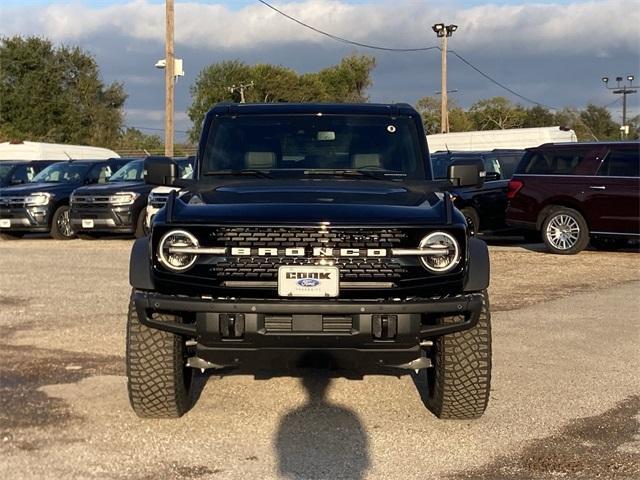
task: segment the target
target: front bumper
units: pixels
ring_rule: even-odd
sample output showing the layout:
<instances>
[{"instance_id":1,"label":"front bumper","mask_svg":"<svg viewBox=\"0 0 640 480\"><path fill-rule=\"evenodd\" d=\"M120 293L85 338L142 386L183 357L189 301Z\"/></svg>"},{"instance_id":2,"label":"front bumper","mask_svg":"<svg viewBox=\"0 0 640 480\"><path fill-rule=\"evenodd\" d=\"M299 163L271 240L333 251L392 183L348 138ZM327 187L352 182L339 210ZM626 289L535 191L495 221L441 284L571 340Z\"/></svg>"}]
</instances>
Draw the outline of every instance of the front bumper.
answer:
<instances>
[{"instance_id":1,"label":"front bumper","mask_svg":"<svg viewBox=\"0 0 640 480\"><path fill-rule=\"evenodd\" d=\"M72 205L70 212L70 220L72 229L77 232L89 232L93 231L127 233L133 233L136 228L136 218L134 210L131 205L125 206L107 206L99 208L87 208L77 207ZM89 227L83 226L83 220L92 222L93 227Z\"/></svg>"},{"instance_id":2,"label":"front bumper","mask_svg":"<svg viewBox=\"0 0 640 480\"><path fill-rule=\"evenodd\" d=\"M8 221L9 225L0 227L0 231L17 231L40 232L48 232L50 229L50 205L43 205L41 206L32 206L20 207L0 208L0 219L3 225Z\"/></svg>"},{"instance_id":3,"label":"front bumper","mask_svg":"<svg viewBox=\"0 0 640 480\"><path fill-rule=\"evenodd\" d=\"M371 368L390 367L406 368L421 357L420 342L474 327L478 321L482 307L483 295L476 293L466 294L448 298L418 299L398 301L323 301L247 300L238 301L163 295L144 291L136 291L134 295L135 307L141 322L149 327L174 333L196 340L196 356L216 366L273 367L284 365L290 366L309 352L320 352L330 356L337 366L367 370ZM165 321L154 317L154 313L171 313L183 318L184 322ZM229 318L234 318L236 331L241 322L241 336L229 337ZM454 323L440 324L438 318L458 314L459 320ZM385 321L394 323L393 327L381 330L380 326Z\"/></svg>"}]
</instances>

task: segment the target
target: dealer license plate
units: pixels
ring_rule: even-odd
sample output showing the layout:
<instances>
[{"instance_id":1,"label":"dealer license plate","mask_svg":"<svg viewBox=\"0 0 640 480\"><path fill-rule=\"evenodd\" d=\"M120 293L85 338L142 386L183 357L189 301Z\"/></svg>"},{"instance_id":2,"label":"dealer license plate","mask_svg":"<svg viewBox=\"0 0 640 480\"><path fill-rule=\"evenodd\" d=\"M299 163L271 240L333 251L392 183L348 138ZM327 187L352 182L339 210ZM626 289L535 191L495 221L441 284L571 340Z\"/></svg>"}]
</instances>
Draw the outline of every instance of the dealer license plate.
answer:
<instances>
[{"instance_id":1,"label":"dealer license plate","mask_svg":"<svg viewBox=\"0 0 640 480\"><path fill-rule=\"evenodd\" d=\"M11 227L11 223L10 219L0 219L0 228L9 228Z\"/></svg>"},{"instance_id":2,"label":"dealer license plate","mask_svg":"<svg viewBox=\"0 0 640 480\"><path fill-rule=\"evenodd\" d=\"M83 219L82 222L82 228L88 228L86 229L93 228L94 228L94 220L90 219Z\"/></svg>"},{"instance_id":3,"label":"dealer license plate","mask_svg":"<svg viewBox=\"0 0 640 480\"><path fill-rule=\"evenodd\" d=\"M286 297L337 297L339 293L339 271L337 267L317 266L281 266L278 271L278 295Z\"/></svg>"}]
</instances>

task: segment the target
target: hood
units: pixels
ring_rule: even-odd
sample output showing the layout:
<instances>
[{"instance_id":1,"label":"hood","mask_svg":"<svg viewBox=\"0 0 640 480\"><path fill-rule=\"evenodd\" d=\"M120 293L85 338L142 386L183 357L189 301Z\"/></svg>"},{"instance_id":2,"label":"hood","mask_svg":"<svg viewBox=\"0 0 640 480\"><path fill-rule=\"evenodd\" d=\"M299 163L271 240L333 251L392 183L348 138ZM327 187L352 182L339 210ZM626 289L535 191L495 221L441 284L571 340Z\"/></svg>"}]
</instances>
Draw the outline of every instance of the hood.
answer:
<instances>
[{"instance_id":1,"label":"hood","mask_svg":"<svg viewBox=\"0 0 640 480\"><path fill-rule=\"evenodd\" d=\"M134 192L142 194L146 194L151 191L154 187L144 182L125 181L123 182L109 182L85 186L76 189L74 193L82 195L107 195L114 194L118 192Z\"/></svg>"},{"instance_id":2,"label":"hood","mask_svg":"<svg viewBox=\"0 0 640 480\"><path fill-rule=\"evenodd\" d=\"M318 223L345 224L443 224L449 217L443 194L438 192L435 185L427 182L418 183L385 181L318 179L314 178L285 181L266 181L262 179L228 182L205 189L201 187L177 200L171 213L174 221L182 223L288 224L314 224Z\"/></svg>"},{"instance_id":3,"label":"hood","mask_svg":"<svg viewBox=\"0 0 640 480\"><path fill-rule=\"evenodd\" d=\"M66 183L44 182L39 182L37 183L28 183L7 187L3 187L0 192L0 195L5 196L14 196L29 195L38 192L44 192L49 193L55 196L69 196L72 191L78 187L78 183Z\"/></svg>"}]
</instances>

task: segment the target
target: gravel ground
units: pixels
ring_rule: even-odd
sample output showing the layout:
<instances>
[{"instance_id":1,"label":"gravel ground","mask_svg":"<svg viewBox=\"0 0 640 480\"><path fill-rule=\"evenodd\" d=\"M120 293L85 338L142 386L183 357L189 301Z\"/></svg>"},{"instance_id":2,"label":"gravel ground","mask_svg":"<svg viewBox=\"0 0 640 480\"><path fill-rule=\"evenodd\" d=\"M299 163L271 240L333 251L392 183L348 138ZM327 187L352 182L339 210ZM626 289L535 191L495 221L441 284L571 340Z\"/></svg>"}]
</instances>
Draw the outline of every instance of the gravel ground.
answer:
<instances>
[{"instance_id":1,"label":"gravel ground","mask_svg":"<svg viewBox=\"0 0 640 480\"><path fill-rule=\"evenodd\" d=\"M424 409L410 377L368 376L361 380L329 378L315 371L301 378L283 377L260 379L244 375L199 375L202 391L197 406L182 419L173 421L141 420L134 416L127 403L123 363L125 315L128 298L127 269L130 241L114 240L55 242L44 238L0 243L0 325L4 330L0 345L0 477L5 478L309 478L466 478L495 479L610 478L631 479L640 478L638 338L640 330L640 255L632 252L585 252L569 258L544 254L529 246L491 246L494 338L494 374L491 403L485 416L476 422L439 421Z\"/></svg>"}]
</instances>

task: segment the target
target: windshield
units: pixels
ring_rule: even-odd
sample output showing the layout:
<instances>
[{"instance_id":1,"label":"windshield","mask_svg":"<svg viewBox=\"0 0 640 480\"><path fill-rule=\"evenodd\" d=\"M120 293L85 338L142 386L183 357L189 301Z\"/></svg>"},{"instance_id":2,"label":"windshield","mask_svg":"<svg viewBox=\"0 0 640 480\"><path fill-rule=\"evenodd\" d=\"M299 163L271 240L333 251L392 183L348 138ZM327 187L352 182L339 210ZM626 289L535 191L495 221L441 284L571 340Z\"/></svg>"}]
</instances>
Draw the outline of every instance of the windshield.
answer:
<instances>
[{"instance_id":1,"label":"windshield","mask_svg":"<svg viewBox=\"0 0 640 480\"><path fill-rule=\"evenodd\" d=\"M201 175L247 172L287 175L350 173L372 173L391 178L426 178L415 126L410 118L381 116L315 115L250 115L233 117L220 117L215 119L208 137L201 169Z\"/></svg>"},{"instance_id":2,"label":"windshield","mask_svg":"<svg viewBox=\"0 0 640 480\"><path fill-rule=\"evenodd\" d=\"M69 183L81 183L86 174L92 165L88 163L68 162L61 162L50 165L34 177L31 181L35 183L40 182Z\"/></svg>"},{"instance_id":3,"label":"windshield","mask_svg":"<svg viewBox=\"0 0 640 480\"><path fill-rule=\"evenodd\" d=\"M108 181L111 182L139 182L143 181L144 171L144 160L135 160L126 164L110 177Z\"/></svg>"}]
</instances>

